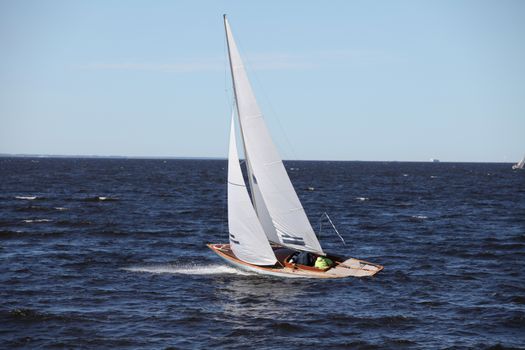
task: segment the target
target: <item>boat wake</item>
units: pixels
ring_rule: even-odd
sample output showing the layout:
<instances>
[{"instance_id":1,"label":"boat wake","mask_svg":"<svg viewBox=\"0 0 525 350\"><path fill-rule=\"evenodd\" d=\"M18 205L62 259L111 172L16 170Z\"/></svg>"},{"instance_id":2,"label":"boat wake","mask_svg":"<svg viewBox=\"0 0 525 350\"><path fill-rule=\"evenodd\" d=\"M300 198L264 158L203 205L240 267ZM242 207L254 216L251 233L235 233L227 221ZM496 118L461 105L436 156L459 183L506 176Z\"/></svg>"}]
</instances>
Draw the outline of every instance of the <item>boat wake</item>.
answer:
<instances>
[{"instance_id":1,"label":"boat wake","mask_svg":"<svg viewBox=\"0 0 525 350\"><path fill-rule=\"evenodd\" d=\"M158 274L173 274L196 275L212 275L225 274L248 275L252 274L244 271L243 271L224 265L181 265L167 264L165 265L139 266L124 268L123 270L131 272L138 272Z\"/></svg>"}]
</instances>

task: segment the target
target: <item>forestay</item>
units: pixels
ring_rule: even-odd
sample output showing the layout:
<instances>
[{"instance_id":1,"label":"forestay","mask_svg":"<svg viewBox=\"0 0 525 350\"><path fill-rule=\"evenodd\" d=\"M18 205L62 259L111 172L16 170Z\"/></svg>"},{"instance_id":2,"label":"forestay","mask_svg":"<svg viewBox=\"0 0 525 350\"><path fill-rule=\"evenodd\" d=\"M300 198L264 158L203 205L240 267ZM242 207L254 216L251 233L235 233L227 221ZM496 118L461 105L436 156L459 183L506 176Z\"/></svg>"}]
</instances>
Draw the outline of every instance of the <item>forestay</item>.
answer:
<instances>
[{"instance_id":1,"label":"forestay","mask_svg":"<svg viewBox=\"0 0 525 350\"><path fill-rule=\"evenodd\" d=\"M228 221L230 246L236 257L248 263L258 265L274 265L277 261L253 207L246 188L239 162L235 135L234 118L232 114L230 137L228 167Z\"/></svg>"},{"instance_id":2,"label":"forestay","mask_svg":"<svg viewBox=\"0 0 525 350\"><path fill-rule=\"evenodd\" d=\"M266 234L270 240L279 239L279 243L297 249L315 252L323 254L322 249L288 176L280 157L270 135L258 106L236 45L233 38L229 24L225 17L225 24L232 75L240 124L247 158L252 172L250 181L254 186L254 204L260 215L260 219L264 221L262 210L267 210L276 231L266 229Z\"/></svg>"}]
</instances>

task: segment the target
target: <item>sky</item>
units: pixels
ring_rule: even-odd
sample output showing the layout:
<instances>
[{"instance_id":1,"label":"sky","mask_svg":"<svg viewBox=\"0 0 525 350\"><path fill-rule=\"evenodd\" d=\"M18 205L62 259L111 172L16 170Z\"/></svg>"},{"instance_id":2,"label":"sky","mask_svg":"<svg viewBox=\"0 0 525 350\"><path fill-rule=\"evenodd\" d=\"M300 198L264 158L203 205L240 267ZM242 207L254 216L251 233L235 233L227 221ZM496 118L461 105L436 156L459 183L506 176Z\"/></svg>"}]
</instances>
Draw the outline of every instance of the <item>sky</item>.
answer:
<instances>
[{"instance_id":1,"label":"sky","mask_svg":"<svg viewBox=\"0 0 525 350\"><path fill-rule=\"evenodd\" d=\"M256 96L283 159L328 160L420 161L437 158L442 161L517 162L525 153L525 1L471 1L451 0L429 1L192 1L76 0L18 1L0 0L0 153L158 157L226 157L232 94L222 16L226 12L245 62Z\"/></svg>"}]
</instances>

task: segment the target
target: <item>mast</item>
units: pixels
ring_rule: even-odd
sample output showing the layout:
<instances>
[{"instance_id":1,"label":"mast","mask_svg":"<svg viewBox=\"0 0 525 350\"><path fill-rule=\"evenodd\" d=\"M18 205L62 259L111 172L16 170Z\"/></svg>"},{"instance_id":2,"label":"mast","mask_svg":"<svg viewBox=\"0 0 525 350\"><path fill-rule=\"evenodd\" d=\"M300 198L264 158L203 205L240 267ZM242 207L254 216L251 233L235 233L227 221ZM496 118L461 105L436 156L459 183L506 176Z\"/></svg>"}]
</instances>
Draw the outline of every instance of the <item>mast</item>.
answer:
<instances>
[{"instance_id":1,"label":"mast","mask_svg":"<svg viewBox=\"0 0 525 350\"><path fill-rule=\"evenodd\" d=\"M253 174L248 157L247 148L246 149L245 138L242 123L239 122L239 125L241 133L246 166L250 188L250 194L253 206L257 210L253 182ZM232 83L233 87L235 104L238 118L240 118L240 114L237 96L236 86L234 77L233 68L231 57L230 46L227 27L227 18L226 14L223 14L223 19L226 38L228 53L228 58L230 69Z\"/></svg>"}]
</instances>

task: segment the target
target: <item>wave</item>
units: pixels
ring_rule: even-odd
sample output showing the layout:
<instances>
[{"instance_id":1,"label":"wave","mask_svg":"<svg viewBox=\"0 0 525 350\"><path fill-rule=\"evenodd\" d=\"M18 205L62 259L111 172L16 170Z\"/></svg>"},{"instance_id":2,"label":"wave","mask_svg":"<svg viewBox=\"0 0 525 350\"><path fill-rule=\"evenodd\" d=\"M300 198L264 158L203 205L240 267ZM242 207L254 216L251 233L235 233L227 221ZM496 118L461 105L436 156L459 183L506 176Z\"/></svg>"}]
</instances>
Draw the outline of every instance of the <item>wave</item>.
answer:
<instances>
[{"instance_id":1,"label":"wave","mask_svg":"<svg viewBox=\"0 0 525 350\"><path fill-rule=\"evenodd\" d=\"M66 220L61 220L56 223L56 224L60 226L73 227L83 227L88 226L92 224L92 222L85 220L76 221Z\"/></svg>"},{"instance_id":2,"label":"wave","mask_svg":"<svg viewBox=\"0 0 525 350\"><path fill-rule=\"evenodd\" d=\"M15 209L15 211L20 212L37 212L52 211L52 209L47 207L30 205L32 206L24 207L23 207Z\"/></svg>"},{"instance_id":3,"label":"wave","mask_svg":"<svg viewBox=\"0 0 525 350\"><path fill-rule=\"evenodd\" d=\"M37 199L37 196L15 196L15 199L26 200L33 200Z\"/></svg>"},{"instance_id":4,"label":"wave","mask_svg":"<svg viewBox=\"0 0 525 350\"><path fill-rule=\"evenodd\" d=\"M97 196L95 197L89 197L84 199L84 201L92 202L105 201L117 201L118 199L119 198L115 198L104 196Z\"/></svg>"},{"instance_id":5,"label":"wave","mask_svg":"<svg viewBox=\"0 0 525 350\"><path fill-rule=\"evenodd\" d=\"M27 308L16 308L11 310L1 311L2 316L5 316L12 321L27 322L38 322L54 320L65 321L70 321L78 319L78 318L71 315L61 314L57 314L49 313L33 309Z\"/></svg>"},{"instance_id":6,"label":"wave","mask_svg":"<svg viewBox=\"0 0 525 350\"><path fill-rule=\"evenodd\" d=\"M397 202L391 205L394 207L405 208L413 207L414 205L413 203L407 202Z\"/></svg>"},{"instance_id":7,"label":"wave","mask_svg":"<svg viewBox=\"0 0 525 350\"><path fill-rule=\"evenodd\" d=\"M208 275L227 274L248 275L252 274L224 265L181 265L168 264L164 265L139 266L124 268L121 269L131 272L141 272L157 274L173 274L196 275Z\"/></svg>"},{"instance_id":8,"label":"wave","mask_svg":"<svg viewBox=\"0 0 525 350\"><path fill-rule=\"evenodd\" d=\"M359 228L365 230L379 230L383 228L379 225L377 225L370 223L359 224Z\"/></svg>"},{"instance_id":9,"label":"wave","mask_svg":"<svg viewBox=\"0 0 525 350\"><path fill-rule=\"evenodd\" d=\"M352 324L357 325L363 327L373 327L377 328L386 327L409 327L417 323L417 318L401 315L386 315L374 317L365 317L353 316L345 314L333 314L327 322L339 324Z\"/></svg>"},{"instance_id":10,"label":"wave","mask_svg":"<svg viewBox=\"0 0 525 350\"><path fill-rule=\"evenodd\" d=\"M23 221L23 222L28 223L37 223L46 222L50 222L53 220L49 219L26 219L24 220Z\"/></svg>"},{"instance_id":11,"label":"wave","mask_svg":"<svg viewBox=\"0 0 525 350\"><path fill-rule=\"evenodd\" d=\"M518 304L525 304L525 297L523 296L518 296L520 295L512 297L511 302Z\"/></svg>"},{"instance_id":12,"label":"wave","mask_svg":"<svg viewBox=\"0 0 525 350\"><path fill-rule=\"evenodd\" d=\"M24 232L20 230L11 231L13 230L0 230L0 238L14 238L19 237L20 234Z\"/></svg>"},{"instance_id":13,"label":"wave","mask_svg":"<svg viewBox=\"0 0 525 350\"><path fill-rule=\"evenodd\" d=\"M17 308L15 309L10 310L6 313L13 319L32 320L45 320L49 319L49 316L44 313L32 309L24 308Z\"/></svg>"},{"instance_id":14,"label":"wave","mask_svg":"<svg viewBox=\"0 0 525 350\"><path fill-rule=\"evenodd\" d=\"M422 215L414 215L412 216L411 217L411 218L421 220L428 219L428 216Z\"/></svg>"},{"instance_id":15,"label":"wave","mask_svg":"<svg viewBox=\"0 0 525 350\"><path fill-rule=\"evenodd\" d=\"M367 201L370 199L367 197L355 197L356 200L363 201Z\"/></svg>"},{"instance_id":16,"label":"wave","mask_svg":"<svg viewBox=\"0 0 525 350\"><path fill-rule=\"evenodd\" d=\"M514 250L518 252L525 248L525 245L522 243L503 243L495 242L493 243L487 243L482 245L482 248L488 250L509 250L513 251Z\"/></svg>"}]
</instances>

